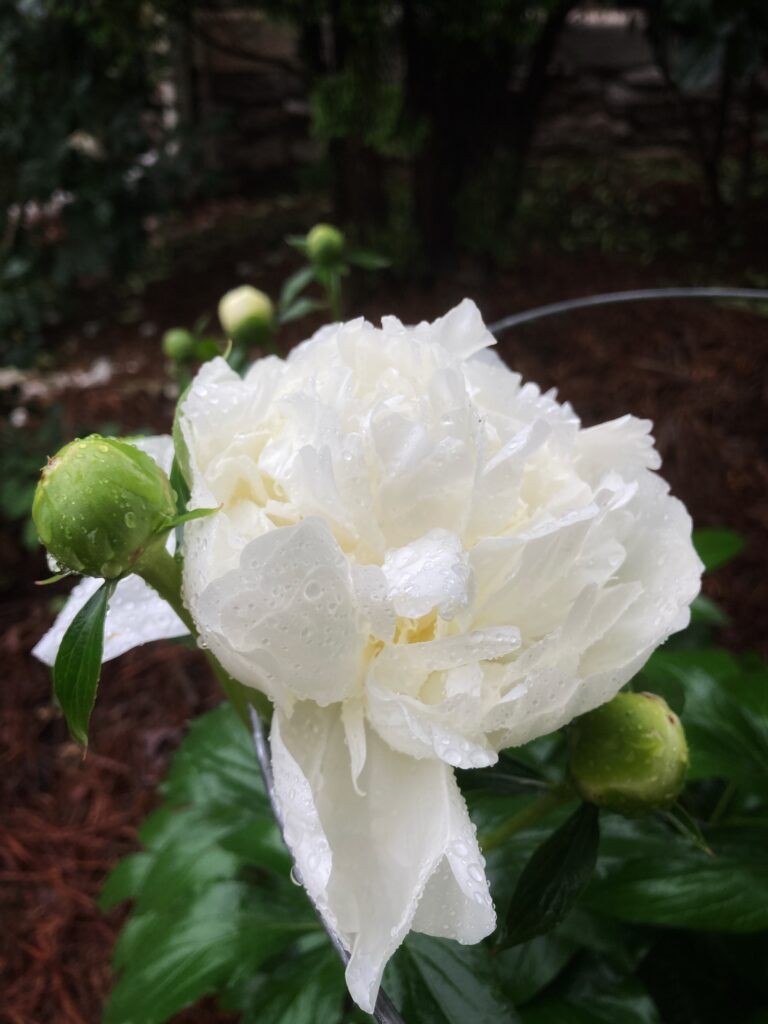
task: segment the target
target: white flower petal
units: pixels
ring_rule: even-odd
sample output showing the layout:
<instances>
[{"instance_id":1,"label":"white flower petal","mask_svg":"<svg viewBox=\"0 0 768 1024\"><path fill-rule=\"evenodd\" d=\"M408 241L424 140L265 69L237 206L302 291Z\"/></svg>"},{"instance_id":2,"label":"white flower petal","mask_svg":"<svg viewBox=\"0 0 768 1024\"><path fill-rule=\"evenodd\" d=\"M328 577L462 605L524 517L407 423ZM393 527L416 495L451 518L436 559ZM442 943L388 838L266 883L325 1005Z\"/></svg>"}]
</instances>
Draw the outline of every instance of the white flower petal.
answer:
<instances>
[{"instance_id":1,"label":"white flower petal","mask_svg":"<svg viewBox=\"0 0 768 1024\"><path fill-rule=\"evenodd\" d=\"M305 886L351 954L346 980L353 998L364 1011L372 1012L385 964L411 928L468 943L478 942L495 928L495 917L474 830L450 768L435 760L418 761L391 750L373 731L368 733L366 762L360 777L361 794L354 790L340 710L304 702L297 704L290 719L277 711L271 733L273 771L286 836Z\"/></svg>"},{"instance_id":2,"label":"white flower petal","mask_svg":"<svg viewBox=\"0 0 768 1024\"><path fill-rule=\"evenodd\" d=\"M436 609L443 619L450 620L471 601L471 569L460 539L450 531L437 529L430 531L409 545L388 551L382 567L387 583L390 598L397 614L406 618L421 618Z\"/></svg>"},{"instance_id":3,"label":"white flower petal","mask_svg":"<svg viewBox=\"0 0 768 1024\"><path fill-rule=\"evenodd\" d=\"M348 698L356 688L364 643L349 565L324 520L309 518L295 526L275 529L250 542L242 551L239 566L215 580L199 594L188 595L188 603L202 637L227 670L244 683L264 690L274 699L289 703L292 697L311 699L322 705Z\"/></svg>"},{"instance_id":4,"label":"white flower petal","mask_svg":"<svg viewBox=\"0 0 768 1024\"><path fill-rule=\"evenodd\" d=\"M105 623L103 662L110 660L137 646L157 640L177 638L188 634L188 629L163 599L139 577L131 576L118 582L110 600ZM60 645L67 628L77 613L102 584L101 579L83 578L73 589L64 607L53 625L32 650L32 654L45 664L53 665Z\"/></svg>"}]
</instances>

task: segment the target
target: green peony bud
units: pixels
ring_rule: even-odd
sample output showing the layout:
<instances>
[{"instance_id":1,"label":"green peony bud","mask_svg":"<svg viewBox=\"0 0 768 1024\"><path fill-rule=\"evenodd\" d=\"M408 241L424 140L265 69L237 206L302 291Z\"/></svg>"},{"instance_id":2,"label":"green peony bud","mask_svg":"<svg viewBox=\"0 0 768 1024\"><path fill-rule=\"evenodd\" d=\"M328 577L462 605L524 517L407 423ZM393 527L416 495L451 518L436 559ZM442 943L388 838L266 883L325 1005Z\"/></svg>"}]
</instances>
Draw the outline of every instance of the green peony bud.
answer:
<instances>
[{"instance_id":1,"label":"green peony bud","mask_svg":"<svg viewBox=\"0 0 768 1024\"><path fill-rule=\"evenodd\" d=\"M274 328L274 309L271 301L266 294L248 285L243 285L226 293L219 302L218 312L220 321L227 334L234 342L246 345L260 344L268 338Z\"/></svg>"},{"instance_id":2,"label":"green peony bud","mask_svg":"<svg viewBox=\"0 0 768 1024\"><path fill-rule=\"evenodd\" d=\"M195 339L190 332L182 328L174 328L165 332L162 339L162 349L165 356L175 361L183 361L189 359L194 355L195 345Z\"/></svg>"},{"instance_id":3,"label":"green peony bud","mask_svg":"<svg viewBox=\"0 0 768 1024\"><path fill-rule=\"evenodd\" d=\"M39 538L55 561L63 568L90 576L113 579L130 572L144 553L156 543L163 543L163 526L174 518L176 511L175 499L167 476L148 455L126 441L92 435L71 442L50 459L43 471L34 496L32 514Z\"/></svg>"},{"instance_id":4,"label":"green peony bud","mask_svg":"<svg viewBox=\"0 0 768 1024\"><path fill-rule=\"evenodd\" d=\"M569 732L570 770L577 789L584 799L610 811L633 817L670 806L683 788L688 764L688 751L685 735L679 719L662 698L650 693L620 693L614 699L575 721Z\"/></svg>"},{"instance_id":5,"label":"green peony bud","mask_svg":"<svg viewBox=\"0 0 768 1024\"><path fill-rule=\"evenodd\" d=\"M344 239L342 233L336 228L331 225L321 223L314 226L308 233L306 237L307 254L311 262L327 267L337 264L341 259L344 247Z\"/></svg>"}]
</instances>

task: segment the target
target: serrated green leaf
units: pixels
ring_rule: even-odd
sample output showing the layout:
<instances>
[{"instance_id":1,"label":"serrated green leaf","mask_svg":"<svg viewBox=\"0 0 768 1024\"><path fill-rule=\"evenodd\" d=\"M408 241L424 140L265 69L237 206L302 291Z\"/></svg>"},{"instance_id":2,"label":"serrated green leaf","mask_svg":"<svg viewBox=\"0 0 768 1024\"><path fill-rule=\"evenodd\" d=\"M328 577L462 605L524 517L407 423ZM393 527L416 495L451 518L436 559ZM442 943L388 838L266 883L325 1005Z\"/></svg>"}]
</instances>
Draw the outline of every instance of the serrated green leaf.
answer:
<instances>
[{"instance_id":1,"label":"serrated green leaf","mask_svg":"<svg viewBox=\"0 0 768 1024\"><path fill-rule=\"evenodd\" d=\"M694 545L699 556L704 564L706 571L712 571L728 563L738 556L743 549L745 544L744 538L735 531L723 528L702 528L694 531L693 536Z\"/></svg>"},{"instance_id":2,"label":"serrated green leaf","mask_svg":"<svg viewBox=\"0 0 768 1024\"><path fill-rule=\"evenodd\" d=\"M80 610L70 624L59 647L53 670L54 692L73 736L78 743L86 746L89 720L95 701L102 663L104 627L109 600L115 585L113 581L105 581Z\"/></svg>"},{"instance_id":3,"label":"serrated green leaf","mask_svg":"<svg viewBox=\"0 0 768 1024\"><path fill-rule=\"evenodd\" d=\"M513 1005L501 989L486 948L482 946L463 946L453 942L412 933L398 952L385 973L384 986L388 994L398 1006L407 1024L515 1024L519 1019Z\"/></svg>"},{"instance_id":4,"label":"serrated green leaf","mask_svg":"<svg viewBox=\"0 0 768 1024\"><path fill-rule=\"evenodd\" d=\"M599 842L599 821L597 809L592 805L584 803L536 849L520 876L507 913L504 945L515 945L547 932L564 919L583 891L595 867Z\"/></svg>"}]
</instances>

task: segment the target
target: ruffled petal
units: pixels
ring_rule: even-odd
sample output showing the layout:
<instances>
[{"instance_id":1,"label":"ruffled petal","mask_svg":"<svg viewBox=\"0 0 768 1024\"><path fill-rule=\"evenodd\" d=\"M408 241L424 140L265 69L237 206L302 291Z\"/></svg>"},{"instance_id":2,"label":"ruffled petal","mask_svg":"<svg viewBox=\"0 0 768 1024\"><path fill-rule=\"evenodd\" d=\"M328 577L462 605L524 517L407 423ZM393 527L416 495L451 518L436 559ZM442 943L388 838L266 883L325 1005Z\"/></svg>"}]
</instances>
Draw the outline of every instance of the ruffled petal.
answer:
<instances>
[{"instance_id":1,"label":"ruffled petal","mask_svg":"<svg viewBox=\"0 0 768 1024\"><path fill-rule=\"evenodd\" d=\"M448 530L433 529L409 545L390 550L385 557L383 568L393 606L398 615L407 618L421 618L436 609L443 619L450 620L471 602L471 569L460 539Z\"/></svg>"},{"instance_id":2,"label":"ruffled petal","mask_svg":"<svg viewBox=\"0 0 768 1024\"><path fill-rule=\"evenodd\" d=\"M437 760L417 760L394 751L371 730L367 732L365 764L359 776L359 792L354 788L340 707L322 709L307 701L297 704L290 718L278 711L274 716L271 735L273 772L286 835L304 885L351 954L346 974L350 992L361 1009L372 1013L385 965L411 928L466 943L478 942L495 928L495 917L476 837L451 769Z\"/></svg>"},{"instance_id":3,"label":"ruffled petal","mask_svg":"<svg viewBox=\"0 0 768 1024\"><path fill-rule=\"evenodd\" d=\"M244 546L237 568L218 577L198 595L188 591L188 602L203 639L228 671L245 684L258 688L287 707L293 698L314 700L322 706L349 697L357 684L366 636L362 631L349 564L325 521L310 517L295 526L274 529Z\"/></svg>"}]
</instances>

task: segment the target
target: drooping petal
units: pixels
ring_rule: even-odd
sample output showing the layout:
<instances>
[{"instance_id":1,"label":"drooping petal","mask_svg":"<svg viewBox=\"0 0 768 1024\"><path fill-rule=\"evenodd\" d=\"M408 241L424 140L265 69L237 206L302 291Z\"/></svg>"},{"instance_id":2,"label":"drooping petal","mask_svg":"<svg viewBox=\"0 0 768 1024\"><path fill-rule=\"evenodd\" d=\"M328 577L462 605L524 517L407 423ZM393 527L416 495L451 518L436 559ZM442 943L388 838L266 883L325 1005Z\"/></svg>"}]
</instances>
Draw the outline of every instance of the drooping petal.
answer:
<instances>
[{"instance_id":1,"label":"drooping petal","mask_svg":"<svg viewBox=\"0 0 768 1024\"><path fill-rule=\"evenodd\" d=\"M157 640L178 638L188 634L188 630L168 604L138 576L130 576L118 583L110 599L106 620L102 661L107 662L137 646ZM51 628L32 649L32 654L47 665L53 665L60 645L67 628L77 613L102 584L102 579L84 578L73 589L64 607Z\"/></svg>"},{"instance_id":2,"label":"drooping petal","mask_svg":"<svg viewBox=\"0 0 768 1024\"><path fill-rule=\"evenodd\" d=\"M289 718L277 710L271 732L273 771L287 839L305 886L351 953L346 979L352 996L363 1010L372 1012L385 964L411 929L474 944L494 930L495 917L476 837L451 769L437 760L417 760L394 751L371 730L367 731L365 764L359 776L359 793L354 786L340 709L300 702Z\"/></svg>"}]
</instances>

